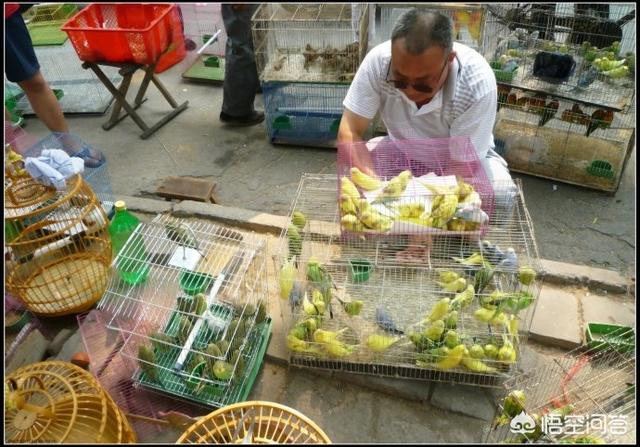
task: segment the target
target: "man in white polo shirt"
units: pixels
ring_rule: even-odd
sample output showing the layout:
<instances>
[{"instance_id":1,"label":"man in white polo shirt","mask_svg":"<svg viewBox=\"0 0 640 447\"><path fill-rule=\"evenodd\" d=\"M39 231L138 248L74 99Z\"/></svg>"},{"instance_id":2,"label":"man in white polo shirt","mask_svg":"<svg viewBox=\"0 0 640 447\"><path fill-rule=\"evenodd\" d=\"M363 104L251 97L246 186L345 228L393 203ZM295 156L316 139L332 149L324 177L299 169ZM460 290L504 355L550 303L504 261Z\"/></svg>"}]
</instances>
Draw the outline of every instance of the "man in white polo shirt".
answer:
<instances>
[{"instance_id":1,"label":"man in white polo shirt","mask_svg":"<svg viewBox=\"0 0 640 447\"><path fill-rule=\"evenodd\" d=\"M497 100L497 88L494 74L486 60L474 50L462 44L453 43L451 20L438 12L413 9L402 15L393 29L391 40L378 45L367 54L357 72L343 103L345 108L338 133L338 143L360 142L372 119L379 112L390 139L423 138L438 138L458 136L469 136L490 180L501 184L500 189L511 182L506 162L495 152L492 132L496 116ZM370 172L368 160L356 160L355 164Z\"/></svg>"}]
</instances>

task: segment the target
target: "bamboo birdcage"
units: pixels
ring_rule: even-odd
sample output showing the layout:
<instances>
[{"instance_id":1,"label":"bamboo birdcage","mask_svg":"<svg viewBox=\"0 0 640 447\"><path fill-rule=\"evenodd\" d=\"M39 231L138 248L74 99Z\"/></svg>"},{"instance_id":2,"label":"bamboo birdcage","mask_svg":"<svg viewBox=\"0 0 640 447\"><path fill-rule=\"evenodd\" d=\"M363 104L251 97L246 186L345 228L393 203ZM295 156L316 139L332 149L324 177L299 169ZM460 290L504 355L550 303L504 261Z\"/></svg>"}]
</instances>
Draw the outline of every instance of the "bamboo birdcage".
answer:
<instances>
[{"instance_id":1,"label":"bamboo birdcage","mask_svg":"<svg viewBox=\"0 0 640 447\"><path fill-rule=\"evenodd\" d=\"M89 373L70 363L58 361L47 361L26 366L17 370L5 379L5 441L16 443L136 443L136 437L127 420L113 401Z\"/></svg>"},{"instance_id":2,"label":"bamboo birdcage","mask_svg":"<svg viewBox=\"0 0 640 447\"><path fill-rule=\"evenodd\" d=\"M496 149L507 161L511 170L610 192L616 192L633 146L636 120L635 53L636 49L635 26L635 5L631 3L617 3L606 5L560 3L556 4L512 4L488 5L485 57L492 67L498 83L498 111L494 133Z\"/></svg>"},{"instance_id":3,"label":"bamboo birdcage","mask_svg":"<svg viewBox=\"0 0 640 447\"><path fill-rule=\"evenodd\" d=\"M6 244L11 254L6 285L9 291L24 302L29 311L39 316L58 316L81 312L91 307L105 292L112 257L111 244L107 229L108 221L103 209L89 185L77 174L66 180L66 188L59 190L45 186L31 178L23 178L10 182L5 188L5 222Z\"/></svg>"},{"instance_id":4,"label":"bamboo birdcage","mask_svg":"<svg viewBox=\"0 0 640 447\"><path fill-rule=\"evenodd\" d=\"M635 347L635 332L632 328L620 326L603 336L533 369L516 376L504 384L504 395L496 410L496 417L486 432L485 443L548 443L555 444L578 443L635 444L636 432L635 416L636 412L635 385L636 370ZM518 406L513 406L513 402L519 402Z\"/></svg>"},{"instance_id":5,"label":"bamboo birdcage","mask_svg":"<svg viewBox=\"0 0 640 447\"><path fill-rule=\"evenodd\" d=\"M224 407L203 417L191 427L178 439L177 443L271 444L331 444L330 440L323 430L307 417L296 410L280 404L262 401L250 401Z\"/></svg>"},{"instance_id":6,"label":"bamboo birdcage","mask_svg":"<svg viewBox=\"0 0 640 447\"><path fill-rule=\"evenodd\" d=\"M416 332L416 324L431 312L437 302L445 298L454 299L458 294L444 290L439 284L441 271L453 271L476 289L471 306L458 311L455 330L474 344L487 345L513 344L516 350L528 334L540 288L539 280L524 284L519 280L518 267L505 267L491 259L495 256L483 242L488 241L504 250L513 248L519 266L530 266L535 273L541 271L531 223L519 184L509 206L496 206L485 230L476 234L433 234L429 250L424 250L424 240L413 240L405 234L378 233L372 234L341 231L341 212L337 200L338 177L331 175L304 175L290 213L292 221L296 213L302 213L306 219L304 227L299 230L299 246L290 239L291 227L282 233L280 251L281 266L295 254L297 265L295 279L312 298L314 285L309 276L309 267L312 261L322 265L333 279L333 297L316 327L332 332L344 330L340 340L354 350L341 358L332 357L327 349L328 344L314 339L310 329L301 344L290 338L290 362L304 367L348 371L357 373L472 384L479 386L495 387L515 373L517 361L509 364L487 356L483 360L492 370L483 373L460 366L446 371L418 363L424 348L405 338L412 332ZM528 307L503 311L506 318L519 320L519 331L479 324L475 313L495 299L510 294L529 300ZM285 318L285 334L300 333L299 325L315 313L299 303L291 307L286 297L281 301ZM467 258L475 252L493 264L493 277L480 291L475 278L481 268L461 264L453 258ZM366 345L371 336L397 337L397 343L382 352L375 352ZM349 316L345 304L349 302L362 301L363 305L357 316ZM379 325L379 309L390 316L396 326ZM421 259L409 259L399 254L423 248ZM368 271L363 277L360 264L364 264ZM429 236L426 231L413 236ZM500 189L496 196L506 197Z\"/></svg>"}]
</instances>

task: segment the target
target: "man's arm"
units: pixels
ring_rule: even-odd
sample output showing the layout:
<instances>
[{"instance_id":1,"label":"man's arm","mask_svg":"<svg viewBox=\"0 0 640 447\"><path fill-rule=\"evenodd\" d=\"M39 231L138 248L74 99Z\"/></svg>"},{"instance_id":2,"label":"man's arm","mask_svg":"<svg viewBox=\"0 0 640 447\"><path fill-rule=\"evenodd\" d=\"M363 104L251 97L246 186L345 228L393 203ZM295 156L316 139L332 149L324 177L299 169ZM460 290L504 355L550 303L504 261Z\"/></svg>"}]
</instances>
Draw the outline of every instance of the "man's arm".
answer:
<instances>
[{"instance_id":1,"label":"man's arm","mask_svg":"<svg viewBox=\"0 0 640 447\"><path fill-rule=\"evenodd\" d=\"M337 139L338 143L348 143L358 141L362 141L365 133L372 120L364 117L363 117L345 108L341 120Z\"/></svg>"}]
</instances>

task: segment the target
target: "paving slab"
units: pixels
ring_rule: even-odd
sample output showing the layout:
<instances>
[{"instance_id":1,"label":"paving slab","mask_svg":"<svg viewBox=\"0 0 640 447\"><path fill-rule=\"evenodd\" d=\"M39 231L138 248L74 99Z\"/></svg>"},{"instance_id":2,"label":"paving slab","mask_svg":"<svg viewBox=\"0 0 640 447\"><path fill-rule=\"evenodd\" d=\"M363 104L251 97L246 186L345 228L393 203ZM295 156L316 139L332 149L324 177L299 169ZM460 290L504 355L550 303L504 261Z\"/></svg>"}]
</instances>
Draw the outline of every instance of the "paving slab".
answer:
<instances>
[{"instance_id":1,"label":"paving slab","mask_svg":"<svg viewBox=\"0 0 640 447\"><path fill-rule=\"evenodd\" d=\"M468 386L444 384L438 383L434 385L433 394L429 403L435 407L447 411L461 414L485 421L492 421L495 411L495 405L488 391L482 388Z\"/></svg>"},{"instance_id":2,"label":"paving slab","mask_svg":"<svg viewBox=\"0 0 640 447\"><path fill-rule=\"evenodd\" d=\"M60 351L56 356L56 360L70 361L74 354L78 352L85 351L85 348L82 339L80 331L76 330L67 340L62 347Z\"/></svg>"},{"instance_id":3,"label":"paving slab","mask_svg":"<svg viewBox=\"0 0 640 447\"><path fill-rule=\"evenodd\" d=\"M47 355L54 356L58 354L68 339L74 334L75 330L70 328L64 328L56 335L47 348Z\"/></svg>"},{"instance_id":4,"label":"paving slab","mask_svg":"<svg viewBox=\"0 0 640 447\"><path fill-rule=\"evenodd\" d=\"M569 349L579 346L582 340L580 323L578 311L578 299L574 294L564 290L544 285L541 290L530 331L530 335L533 340L559 347Z\"/></svg>"},{"instance_id":5,"label":"paving slab","mask_svg":"<svg viewBox=\"0 0 640 447\"><path fill-rule=\"evenodd\" d=\"M8 364L5 365L5 375L10 373L26 365L39 362L43 359L49 342L38 329L33 329L19 345L10 360Z\"/></svg>"},{"instance_id":6,"label":"paving slab","mask_svg":"<svg viewBox=\"0 0 640 447\"><path fill-rule=\"evenodd\" d=\"M635 326L636 317L635 302L627 300L616 300L609 297L599 295L592 293L586 293L581 299L584 323L591 322L617 324L629 326Z\"/></svg>"}]
</instances>

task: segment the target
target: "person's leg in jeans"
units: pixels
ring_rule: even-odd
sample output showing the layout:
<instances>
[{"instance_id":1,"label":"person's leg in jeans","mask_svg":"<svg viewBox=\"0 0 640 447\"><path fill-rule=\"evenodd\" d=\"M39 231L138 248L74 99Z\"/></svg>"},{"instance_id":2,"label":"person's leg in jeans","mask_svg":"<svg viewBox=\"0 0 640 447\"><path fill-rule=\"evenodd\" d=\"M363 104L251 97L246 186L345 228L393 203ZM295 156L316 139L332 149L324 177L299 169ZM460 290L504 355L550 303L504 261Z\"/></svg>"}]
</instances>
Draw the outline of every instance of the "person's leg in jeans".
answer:
<instances>
[{"instance_id":1,"label":"person's leg in jeans","mask_svg":"<svg viewBox=\"0 0 640 447\"><path fill-rule=\"evenodd\" d=\"M251 30L251 18L258 6L257 4L245 4L241 5L227 4L222 4L221 8L227 39L225 51L225 78L223 88L223 102L220 120L225 123L239 125L251 125L256 124L264 120L264 114L254 109L254 100L259 87L259 80L255 60Z\"/></svg>"},{"instance_id":2,"label":"person's leg in jeans","mask_svg":"<svg viewBox=\"0 0 640 447\"><path fill-rule=\"evenodd\" d=\"M50 131L68 134L69 129L58 100L40 71L40 66L34 51L32 42L22 16L18 12L5 19L5 71L7 79L18 84L24 92L35 114L47 127ZM75 155L84 159L87 166L98 166L104 162L104 158L101 152L80 147L74 142L69 141L67 150L71 155Z\"/></svg>"}]
</instances>

